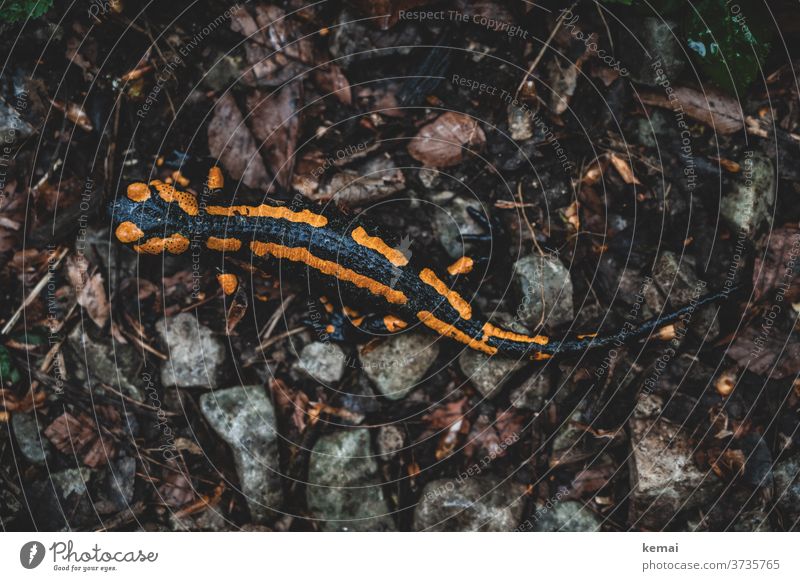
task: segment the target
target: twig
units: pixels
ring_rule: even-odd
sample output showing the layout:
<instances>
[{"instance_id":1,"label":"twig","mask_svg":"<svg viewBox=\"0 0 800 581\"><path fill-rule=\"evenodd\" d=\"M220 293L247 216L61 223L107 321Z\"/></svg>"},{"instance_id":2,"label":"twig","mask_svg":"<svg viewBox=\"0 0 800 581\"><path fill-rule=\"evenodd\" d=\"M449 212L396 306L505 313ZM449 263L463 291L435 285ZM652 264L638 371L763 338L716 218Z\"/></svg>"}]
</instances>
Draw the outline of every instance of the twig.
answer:
<instances>
[{"instance_id":1,"label":"twig","mask_svg":"<svg viewBox=\"0 0 800 581\"><path fill-rule=\"evenodd\" d=\"M46 274L40 280L13 315L0 332L0 335L7 335L13 328L26 308L35 300L45 287L51 278L54 271L60 264L62 260L67 254L69 249L65 247L60 252L56 260L48 270Z\"/></svg>"}]
</instances>

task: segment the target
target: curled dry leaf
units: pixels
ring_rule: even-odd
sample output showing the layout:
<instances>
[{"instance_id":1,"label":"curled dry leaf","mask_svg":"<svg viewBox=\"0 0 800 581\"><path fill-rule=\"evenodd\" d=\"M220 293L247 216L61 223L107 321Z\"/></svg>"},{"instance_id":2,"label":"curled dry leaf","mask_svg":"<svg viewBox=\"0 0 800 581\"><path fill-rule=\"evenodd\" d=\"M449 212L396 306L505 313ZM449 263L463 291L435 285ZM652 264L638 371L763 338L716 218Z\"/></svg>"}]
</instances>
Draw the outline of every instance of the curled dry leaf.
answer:
<instances>
[{"instance_id":1,"label":"curled dry leaf","mask_svg":"<svg viewBox=\"0 0 800 581\"><path fill-rule=\"evenodd\" d=\"M411 141L407 147L410 155L428 167L448 167L460 163L464 158L465 147L481 148L486 142L485 134L475 119L464 114L453 112L446 112L430 123L422 127L418 133Z\"/></svg>"},{"instance_id":2,"label":"curled dry leaf","mask_svg":"<svg viewBox=\"0 0 800 581\"><path fill-rule=\"evenodd\" d=\"M361 165L356 171L346 170L334 175L321 193L310 195L311 199L320 200L335 200L349 206L356 206L386 198L405 188L405 178L403 172L387 157L378 156Z\"/></svg>"},{"instance_id":3,"label":"curled dry leaf","mask_svg":"<svg viewBox=\"0 0 800 581\"><path fill-rule=\"evenodd\" d=\"M314 81L319 88L324 92L333 95L343 104L348 106L352 104L352 92L350 84L340 67L335 63L331 63L314 71Z\"/></svg>"},{"instance_id":4,"label":"curled dry leaf","mask_svg":"<svg viewBox=\"0 0 800 581\"><path fill-rule=\"evenodd\" d=\"M780 293L786 302L795 302L800 294L800 281L797 276L800 259L800 229L795 225L791 224L774 229L769 233L767 248L756 256L753 273L753 283L756 301L763 298L773 291Z\"/></svg>"},{"instance_id":5,"label":"curled dry leaf","mask_svg":"<svg viewBox=\"0 0 800 581\"><path fill-rule=\"evenodd\" d=\"M626 160L617 154L612 152L609 156L610 161L623 180L628 184L633 184L640 185L641 183L635 176L633 172L631 160L630 159Z\"/></svg>"},{"instance_id":6,"label":"curled dry leaf","mask_svg":"<svg viewBox=\"0 0 800 581\"><path fill-rule=\"evenodd\" d=\"M301 119L298 112L300 108L300 86L298 81L287 85L272 94L256 90L247 96L247 106L250 111L250 123L261 154L268 164L280 185L286 188L291 184L295 157L295 151Z\"/></svg>"},{"instance_id":7,"label":"curled dry leaf","mask_svg":"<svg viewBox=\"0 0 800 581\"><path fill-rule=\"evenodd\" d=\"M257 4L250 9L243 5L231 14L231 29L246 37L245 48L246 60L252 67L244 74L242 81L252 86L278 86L303 73L314 60L314 47L309 36L301 30L298 22L292 17L287 17L284 11L277 6L266 4Z\"/></svg>"},{"instance_id":8,"label":"curled dry leaf","mask_svg":"<svg viewBox=\"0 0 800 581\"><path fill-rule=\"evenodd\" d=\"M679 87L674 89L674 94L678 101L674 101L663 91L640 91L639 96L642 102L646 104L678 111L682 108L685 113L694 119L712 127L719 133L724 135L734 133L744 128L744 118L739 101L715 89L708 87L701 91L686 87Z\"/></svg>"},{"instance_id":9,"label":"curled dry leaf","mask_svg":"<svg viewBox=\"0 0 800 581\"><path fill-rule=\"evenodd\" d=\"M211 155L218 159L234 179L241 180L247 187L267 189L269 180L266 168L258 152L256 142L247 126L234 98L230 93L226 93L217 101L212 119L208 127L208 144Z\"/></svg>"},{"instance_id":10,"label":"curled dry leaf","mask_svg":"<svg viewBox=\"0 0 800 581\"><path fill-rule=\"evenodd\" d=\"M84 259L72 255L67 262L67 272L69 280L77 295L77 303L84 308L91 319L99 328L103 328L108 320L110 311L110 305L105 290L101 273L97 272L92 275L88 275L88 264Z\"/></svg>"},{"instance_id":11,"label":"curled dry leaf","mask_svg":"<svg viewBox=\"0 0 800 581\"><path fill-rule=\"evenodd\" d=\"M101 432L94 421L85 414L80 414L77 418L68 412L64 413L58 417L44 430L44 434L56 448L63 454L78 457L82 463L91 468L95 468L105 464L116 455L115 447L112 439ZM111 412L103 406L98 406L98 413L119 418L115 411Z\"/></svg>"}]
</instances>

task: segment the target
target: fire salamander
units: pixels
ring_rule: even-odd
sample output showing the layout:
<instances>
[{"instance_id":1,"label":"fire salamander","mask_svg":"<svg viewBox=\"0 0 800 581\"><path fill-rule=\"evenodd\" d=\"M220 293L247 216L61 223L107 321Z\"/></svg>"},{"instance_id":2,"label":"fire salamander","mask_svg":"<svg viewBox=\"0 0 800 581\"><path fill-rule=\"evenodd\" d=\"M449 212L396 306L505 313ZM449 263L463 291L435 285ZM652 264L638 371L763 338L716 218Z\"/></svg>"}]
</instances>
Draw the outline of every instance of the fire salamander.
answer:
<instances>
[{"instance_id":1,"label":"fire salamander","mask_svg":"<svg viewBox=\"0 0 800 581\"><path fill-rule=\"evenodd\" d=\"M112 202L110 209L115 237L142 254L180 254L188 251L193 240L200 240L206 250L233 255L243 259L278 259L280 271L292 276L306 276L314 282L363 304L377 304L382 311L393 314L377 318L383 331L396 332L418 322L437 333L485 354L542 360L561 354L575 353L645 336L677 320L702 305L718 299L719 295L704 297L692 305L636 326L630 325L615 333L601 337L591 334L556 340L541 334L530 335L510 331L478 318L467 300L453 289L432 269L409 258L394 244L332 208L320 210L313 206L289 207L270 201L257 205L207 204L202 208L194 195L162 181L156 180L147 183L133 183ZM209 172L204 193L212 203L223 187L222 172L215 166ZM224 273L217 276L224 292L231 295L239 285L236 275ZM447 269L451 276L468 273L474 264L465 256ZM367 324L361 316L352 320L356 326ZM334 309L323 300L329 313Z\"/></svg>"}]
</instances>

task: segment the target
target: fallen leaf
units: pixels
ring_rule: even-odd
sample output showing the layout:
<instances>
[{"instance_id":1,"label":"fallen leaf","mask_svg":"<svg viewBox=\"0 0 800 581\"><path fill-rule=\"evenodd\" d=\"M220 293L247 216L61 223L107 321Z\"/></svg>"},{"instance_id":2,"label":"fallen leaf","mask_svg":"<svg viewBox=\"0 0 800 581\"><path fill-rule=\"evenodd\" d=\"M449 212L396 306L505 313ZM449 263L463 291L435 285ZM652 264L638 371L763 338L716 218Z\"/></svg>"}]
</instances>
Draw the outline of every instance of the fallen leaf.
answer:
<instances>
[{"instance_id":1,"label":"fallen leaf","mask_svg":"<svg viewBox=\"0 0 800 581\"><path fill-rule=\"evenodd\" d=\"M208 127L208 145L211 155L219 160L233 178L241 181L248 187L265 189L269 186L268 172L259 154L255 140L244 122L244 118L237 105L234 98L230 93L226 93L216 103L213 117Z\"/></svg>"},{"instance_id":2,"label":"fallen leaf","mask_svg":"<svg viewBox=\"0 0 800 581\"><path fill-rule=\"evenodd\" d=\"M377 25L380 29L384 30L388 29L398 22L399 18L399 12L430 3L432 0L350 0L350 3L355 6L358 11L370 17Z\"/></svg>"},{"instance_id":3,"label":"fallen leaf","mask_svg":"<svg viewBox=\"0 0 800 581\"><path fill-rule=\"evenodd\" d=\"M611 153L609 156L610 161L625 183L640 185L641 183L635 176L632 169L632 162L629 160L627 161L615 153Z\"/></svg>"},{"instance_id":4,"label":"fallen leaf","mask_svg":"<svg viewBox=\"0 0 800 581\"><path fill-rule=\"evenodd\" d=\"M748 327L739 334L728 349L727 355L739 364L739 366L759 375L766 375L774 379L782 379L797 374L800 370L800 343L792 340L786 341L777 327L770 327L766 329L761 326L762 321L760 317L756 326Z\"/></svg>"},{"instance_id":5,"label":"fallen leaf","mask_svg":"<svg viewBox=\"0 0 800 581\"><path fill-rule=\"evenodd\" d=\"M764 253L758 253L755 259L753 273L753 284L755 292L755 299L759 300L775 290L781 290L787 302L795 302L800 294L800 281L797 276L800 259L800 227L790 224L772 230L768 235L768 243Z\"/></svg>"},{"instance_id":6,"label":"fallen leaf","mask_svg":"<svg viewBox=\"0 0 800 581\"><path fill-rule=\"evenodd\" d=\"M310 37L301 30L298 22L292 17L287 17L285 12L277 6L266 4L257 4L250 11L247 6L242 6L231 14L231 29L245 36L245 56L251 67L243 76L242 81L252 86L278 86L302 74L314 60L314 46Z\"/></svg>"},{"instance_id":7,"label":"fallen leaf","mask_svg":"<svg viewBox=\"0 0 800 581\"><path fill-rule=\"evenodd\" d=\"M162 499L169 506L176 509L184 506L194 501L196 497L193 486L189 478L178 467L177 463L173 461L170 462L172 469L163 468L163 481L158 489Z\"/></svg>"},{"instance_id":8,"label":"fallen leaf","mask_svg":"<svg viewBox=\"0 0 800 581\"><path fill-rule=\"evenodd\" d=\"M639 96L641 101L646 104L677 111L679 106L692 118L714 128L716 132L724 135L734 133L744 128L744 118L739 101L715 89L707 87L700 91L686 87L678 87L673 90L677 100L675 105L664 91L640 91Z\"/></svg>"},{"instance_id":9,"label":"fallen leaf","mask_svg":"<svg viewBox=\"0 0 800 581\"><path fill-rule=\"evenodd\" d=\"M471 147L481 148L485 143L486 139L483 131L475 119L464 114L452 112L446 112L430 123L422 127L418 133L411 141L407 147L410 155L428 167L448 167L460 163L464 158L464 147Z\"/></svg>"},{"instance_id":10,"label":"fallen leaf","mask_svg":"<svg viewBox=\"0 0 800 581\"><path fill-rule=\"evenodd\" d=\"M331 63L314 71L314 81L321 90L336 97L341 103L347 106L352 105L352 92L350 84L340 67L335 63Z\"/></svg>"},{"instance_id":11,"label":"fallen leaf","mask_svg":"<svg viewBox=\"0 0 800 581\"><path fill-rule=\"evenodd\" d=\"M70 282L77 294L77 303L84 308L91 319L99 328L103 328L108 320L110 312L110 305L105 290L101 273L97 272L90 276L88 274L89 265L84 258L72 255L67 259L67 272Z\"/></svg>"},{"instance_id":12,"label":"fallen leaf","mask_svg":"<svg viewBox=\"0 0 800 581\"><path fill-rule=\"evenodd\" d=\"M322 191L310 196L314 200L326 201L333 200L348 206L357 206L383 199L401 191L405 186L405 178L403 172L387 157L378 156L362 165L355 171L347 170L334 174L330 181Z\"/></svg>"},{"instance_id":13,"label":"fallen leaf","mask_svg":"<svg viewBox=\"0 0 800 581\"><path fill-rule=\"evenodd\" d=\"M96 424L89 416L83 413L76 417L68 412L64 413L58 417L44 430L44 434L56 448L63 454L79 458L82 463L91 468L95 468L105 464L116 456L116 450L112 439L101 433ZM99 413L107 413L102 406L97 406Z\"/></svg>"},{"instance_id":14,"label":"fallen leaf","mask_svg":"<svg viewBox=\"0 0 800 581\"><path fill-rule=\"evenodd\" d=\"M301 119L298 111L301 107L299 82L294 82L283 87L272 95L256 90L247 96L247 106L250 112L250 124L254 137L258 141L261 155L267 162L272 173L283 188L288 188L292 181L296 145Z\"/></svg>"}]
</instances>

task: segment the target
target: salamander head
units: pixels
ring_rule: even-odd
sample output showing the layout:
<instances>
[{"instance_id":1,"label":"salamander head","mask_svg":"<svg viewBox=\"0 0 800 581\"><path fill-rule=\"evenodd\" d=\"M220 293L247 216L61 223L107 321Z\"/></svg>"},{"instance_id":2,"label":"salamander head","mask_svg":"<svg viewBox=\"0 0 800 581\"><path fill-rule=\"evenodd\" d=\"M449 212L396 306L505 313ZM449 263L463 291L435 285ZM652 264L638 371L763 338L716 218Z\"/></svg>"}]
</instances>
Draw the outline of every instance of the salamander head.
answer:
<instances>
[{"instance_id":1,"label":"salamander head","mask_svg":"<svg viewBox=\"0 0 800 581\"><path fill-rule=\"evenodd\" d=\"M129 184L124 195L119 195L110 203L109 210L115 237L122 243L131 245L139 253L156 254L166 251L174 254L178 254L188 249L194 220L189 219L197 214L197 202L191 194L177 191L162 182L155 181L148 184L141 182Z\"/></svg>"}]
</instances>

